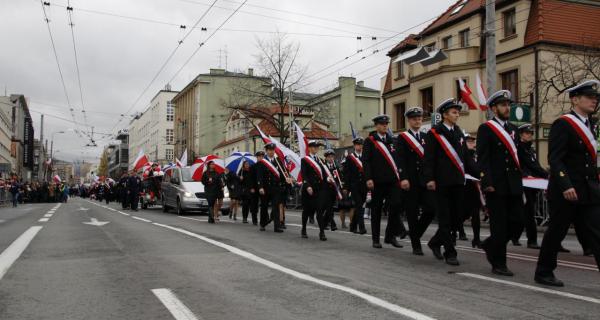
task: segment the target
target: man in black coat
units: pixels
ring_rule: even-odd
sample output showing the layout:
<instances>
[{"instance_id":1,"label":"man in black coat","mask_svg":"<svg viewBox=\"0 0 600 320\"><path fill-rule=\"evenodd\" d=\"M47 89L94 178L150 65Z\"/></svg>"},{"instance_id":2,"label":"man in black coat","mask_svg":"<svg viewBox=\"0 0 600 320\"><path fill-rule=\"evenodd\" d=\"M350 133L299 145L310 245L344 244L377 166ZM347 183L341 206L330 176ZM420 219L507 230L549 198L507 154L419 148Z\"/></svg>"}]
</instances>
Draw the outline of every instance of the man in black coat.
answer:
<instances>
[{"instance_id":1,"label":"man in black coat","mask_svg":"<svg viewBox=\"0 0 600 320\"><path fill-rule=\"evenodd\" d=\"M536 153L532 146L534 129L531 124L524 124L518 127L520 138L517 147L523 177L528 178L537 178L548 179L548 172L542 167L537 158ZM537 224L535 218L535 204L540 193L539 189L524 187L524 192L526 199L522 216L522 221L527 237L527 247L533 249L540 249L537 240ZM513 244L519 245L519 239L524 228L520 228L513 236Z\"/></svg>"},{"instance_id":2,"label":"man in black coat","mask_svg":"<svg viewBox=\"0 0 600 320\"><path fill-rule=\"evenodd\" d=\"M134 170L132 170L127 180L127 189L128 199L130 206L133 211L138 211L139 198L139 194L141 189L141 185L142 181L141 180Z\"/></svg>"},{"instance_id":3,"label":"man in black coat","mask_svg":"<svg viewBox=\"0 0 600 320\"><path fill-rule=\"evenodd\" d=\"M301 159L301 173L303 182L302 187L302 225L301 234L302 238L307 238L306 227L309 217L316 215L317 221L319 228L319 239L325 242L326 238L324 232L326 223L325 218L325 212L322 199L324 197L323 192L324 188L327 188L327 177L322 161L317 155L321 143L315 140L308 141L308 153L305 157Z\"/></svg>"},{"instance_id":4,"label":"man in black coat","mask_svg":"<svg viewBox=\"0 0 600 320\"><path fill-rule=\"evenodd\" d=\"M490 220L490 236L482 242L482 247L486 253L487 260L492 265L492 273L505 276L513 276L512 272L506 266L506 247L507 243L522 225L521 218L523 207L523 192L521 168L516 147L517 127L509 122L510 113L511 93L506 90L501 90L488 97L487 106L494 112L494 118L480 125L477 134L477 154L478 164L481 171L480 177L482 190L485 194Z\"/></svg>"},{"instance_id":5,"label":"man in black coat","mask_svg":"<svg viewBox=\"0 0 600 320\"><path fill-rule=\"evenodd\" d=\"M547 230L544 235L535 274L535 281L541 284L555 286L564 286L563 282L555 277L553 272L557 265L557 254L561 243L567 233L570 226L577 218L584 222L580 224L586 229L586 241L595 257L597 264L600 270L600 182L597 171L597 146L595 133L596 129L591 117L598 105L599 98L598 89L600 82L595 80L586 81L567 90L572 106L571 112L560 117L553 123L550 131L548 160L550 165L550 174L548 190L550 217Z\"/></svg>"},{"instance_id":6,"label":"man in black coat","mask_svg":"<svg viewBox=\"0 0 600 320\"><path fill-rule=\"evenodd\" d=\"M410 184L410 189L404 192L404 209L406 213L409 228L409 232L413 253L416 255L423 255L420 239L433 219L435 212L433 205L433 194L426 189L422 173L423 160L424 156L424 145L426 133L421 132L421 128L423 116L423 110L419 107L414 107L408 109L405 113L405 117L408 121L409 128L404 132L400 133L397 138L397 150L399 158L404 165L403 167L405 175Z\"/></svg>"},{"instance_id":7,"label":"man in black coat","mask_svg":"<svg viewBox=\"0 0 600 320\"><path fill-rule=\"evenodd\" d=\"M257 186L261 197L260 214L260 230L265 232L265 228L272 220L274 224L274 232L280 233L284 230L280 227L279 206L283 201L281 188L285 188L290 178L286 176L286 172L283 171L284 165L280 159L275 156L275 143L269 143L265 145L266 155L261 161L257 162ZM268 209L270 203L271 205L271 214L269 219Z\"/></svg>"},{"instance_id":8,"label":"man in black coat","mask_svg":"<svg viewBox=\"0 0 600 320\"><path fill-rule=\"evenodd\" d=\"M464 196L465 173L471 171L474 166L471 158L467 156L463 133L457 124L462 106L453 99L448 99L437 106L437 113L442 114L442 122L436 125L430 130L425 139L425 154L423 162L423 174L427 189L434 193L436 215L438 220L438 229L428 244L435 257L440 260L445 260L448 265L458 266L457 254L451 235L452 222L461 215ZM445 249L444 253L441 252L441 245Z\"/></svg>"},{"instance_id":9,"label":"man in black coat","mask_svg":"<svg viewBox=\"0 0 600 320\"><path fill-rule=\"evenodd\" d=\"M255 154L257 161L257 163L251 165L250 169L249 180L245 182L249 187L249 193L248 197L249 205L249 210L251 214L252 220L253 225L258 225L258 220L259 196L257 180L257 165L259 161L263 159L265 154L264 151L257 151Z\"/></svg>"},{"instance_id":10,"label":"man in black coat","mask_svg":"<svg viewBox=\"0 0 600 320\"><path fill-rule=\"evenodd\" d=\"M364 140L362 137L357 137L353 139L354 151L347 156L343 166L344 188L343 192L347 194L349 192L353 202L354 208L354 212L351 218L350 227L350 232L363 234L367 233L364 221L364 205L366 198L367 191L363 165L362 161L363 157L362 153Z\"/></svg>"},{"instance_id":11,"label":"man in black coat","mask_svg":"<svg viewBox=\"0 0 600 320\"><path fill-rule=\"evenodd\" d=\"M384 242L398 248L402 247L395 237L399 234L400 226L400 213L402 201L402 190L409 190L410 184L406 178L398 157L397 151L395 152L393 136L388 133L389 116L385 115L380 115L372 119L376 127L376 131L371 132L364 144L363 157L363 163L367 188L373 191L371 215L372 239L374 248L382 248L380 241L380 225L382 209L385 201L386 205L389 209L388 216L388 222L385 233Z\"/></svg>"},{"instance_id":12,"label":"man in black coat","mask_svg":"<svg viewBox=\"0 0 600 320\"><path fill-rule=\"evenodd\" d=\"M127 185L128 177L127 173L123 173L119 181L118 187L120 199L122 207L122 209L127 209L130 207L129 202L127 189Z\"/></svg>"}]
</instances>

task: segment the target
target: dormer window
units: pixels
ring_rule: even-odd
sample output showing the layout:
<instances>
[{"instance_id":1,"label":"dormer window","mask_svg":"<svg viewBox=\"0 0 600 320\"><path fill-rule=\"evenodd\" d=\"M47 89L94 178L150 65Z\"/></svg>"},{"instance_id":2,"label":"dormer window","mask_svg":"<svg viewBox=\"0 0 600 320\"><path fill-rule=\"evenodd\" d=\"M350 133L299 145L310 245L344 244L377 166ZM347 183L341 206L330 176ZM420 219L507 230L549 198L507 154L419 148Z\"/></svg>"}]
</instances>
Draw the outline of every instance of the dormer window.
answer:
<instances>
[{"instance_id":1,"label":"dormer window","mask_svg":"<svg viewBox=\"0 0 600 320\"><path fill-rule=\"evenodd\" d=\"M460 12L468 1L469 0L464 0L456 6L452 11L450 14L450 16L454 15Z\"/></svg>"}]
</instances>

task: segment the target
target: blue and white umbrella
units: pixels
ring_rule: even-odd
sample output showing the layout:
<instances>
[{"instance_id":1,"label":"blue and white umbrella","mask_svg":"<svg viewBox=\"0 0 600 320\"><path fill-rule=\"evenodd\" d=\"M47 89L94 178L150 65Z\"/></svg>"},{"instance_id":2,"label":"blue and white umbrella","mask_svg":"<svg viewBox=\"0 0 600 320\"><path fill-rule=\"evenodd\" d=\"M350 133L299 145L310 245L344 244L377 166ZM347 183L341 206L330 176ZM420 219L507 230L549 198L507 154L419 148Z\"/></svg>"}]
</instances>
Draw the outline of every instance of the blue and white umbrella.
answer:
<instances>
[{"instance_id":1,"label":"blue and white umbrella","mask_svg":"<svg viewBox=\"0 0 600 320\"><path fill-rule=\"evenodd\" d=\"M242 168L244 162L247 161L251 164L255 164L257 160L251 153L247 152L233 152L229 157L225 159L225 164L228 169L233 172L238 173Z\"/></svg>"}]
</instances>

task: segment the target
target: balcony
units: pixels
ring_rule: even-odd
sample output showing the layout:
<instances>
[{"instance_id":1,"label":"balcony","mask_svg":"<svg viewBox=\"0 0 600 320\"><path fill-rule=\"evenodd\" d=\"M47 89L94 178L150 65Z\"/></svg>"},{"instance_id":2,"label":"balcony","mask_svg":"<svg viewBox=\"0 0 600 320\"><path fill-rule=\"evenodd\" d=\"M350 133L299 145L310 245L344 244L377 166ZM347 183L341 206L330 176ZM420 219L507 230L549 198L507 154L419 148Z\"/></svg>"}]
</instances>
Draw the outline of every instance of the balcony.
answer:
<instances>
[{"instance_id":1,"label":"balcony","mask_svg":"<svg viewBox=\"0 0 600 320\"><path fill-rule=\"evenodd\" d=\"M409 74L411 78L416 77L429 72L437 70L443 67L445 67L473 63L479 61L479 46L471 46L469 47L459 48L455 48L443 50L448 58L439 62L426 66L424 66L418 62L413 64L409 66Z\"/></svg>"}]
</instances>

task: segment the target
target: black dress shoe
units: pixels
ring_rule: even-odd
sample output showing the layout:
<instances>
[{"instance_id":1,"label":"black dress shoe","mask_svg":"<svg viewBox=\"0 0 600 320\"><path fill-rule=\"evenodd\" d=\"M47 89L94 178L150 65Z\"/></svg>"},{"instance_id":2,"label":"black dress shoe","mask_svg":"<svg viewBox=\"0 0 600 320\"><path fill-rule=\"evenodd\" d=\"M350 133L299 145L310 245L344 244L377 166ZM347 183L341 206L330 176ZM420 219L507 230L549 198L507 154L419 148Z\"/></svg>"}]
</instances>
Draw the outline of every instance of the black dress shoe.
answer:
<instances>
[{"instance_id":1,"label":"black dress shoe","mask_svg":"<svg viewBox=\"0 0 600 320\"><path fill-rule=\"evenodd\" d=\"M481 241L478 239L473 239L472 242L472 247L475 248L480 248L480 249L482 248Z\"/></svg>"},{"instance_id":2,"label":"black dress shoe","mask_svg":"<svg viewBox=\"0 0 600 320\"><path fill-rule=\"evenodd\" d=\"M354 233L358 233L357 228L351 228L350 227L349 232Z\"/></svg>"},{"instance_id":3,"label":"black dress shoe","mask_svg":"<svg viewBox=\"0 0 600 320\"><path fill-rule=\"evenodd\" d=\"M306 233L302 233L301 236L303 238L308 238L307 234Z\"/></svg>"},{"instance_id":4,"label":"black dress shoe","mask_svg":"<svg viewBox=\"0 0 600 320\"><path fill-rule=\"evenodd\" d=\"M372 244L373 248L382 248L382 246L379 242L375 242Z\"/></svg>"},{"instance_id":5,"label":"black dress shoe","mask_svg":"<svg viewBox=\"0 0 600 320\"><path fill-rule=\"evenodd\" d=\"M497 275L506 276L514 276L514 273L511 271L505 266L501 267L493 267L492 269L492 273Z\"/></svg>"},{"instance_id":6,"label":"black dress shoe","mask_svg":"<svg viewBox=\"0 0 600 320\"><path fill-rule=\"evenodd\" d=\"M403 246L399 243L395 237L394 238L386 240L384 238L384 243L389 244L397 248L403 248Z\"/></svg>"},{"instance_id":7,"label":"black dress shoe","mask_svg":"<svg viewBox=\"0 0 600 320\"><path fill-rule=\"evenodd\" d=\"M535 275L534 280L538 283L543 285L559 287L563 287L564 283L563 282L552 275L548 276L545 276Z\"/></svg>"},{"instance_id":8,"label":"black dress shoe","mask_svg":"<svg viewBox=\"0 0 600 320\"><path fill-rule=\"evenodd\" d=\"M414 255L423 256L424 256L424 253L421 248L413 248L412 254Z\"/></svg>"},{"instance_id":9,"label":"black dress shoe","mask_svg":"<svg viewBox=\"0 0 600 320\"><path fill-rule=\"evenodd\" d=\"M278 228L273 230L275 231L274 232L278 233L282 233L285 231L282 229Z\"/></svg>"},{"instance_id":10,"label":"black dress shoe","mask_svg":"<svg viewBox=\"0 0 600 320\"><path fill-rule=\"evenodd\" d=\"M282 229L287 229L285 225L286 224L281 224L280 227Z\"/></svg>"},{"instance_id":11,"label":"black dress shoe","mask_svg":"<svg viewBox=\"0 0 600 320\"><path fill-rule=\"evenodd\" d=\"M331 231L335 231L338 230L337 226L332 226L331 229Z\"/></svg>"},{"instance_id":12,"label":"black dress shoe","mask_svg":"<svg viewBox=\"0 0 600 320\"><path fill-rule=\"evenodd\" d=\"M259 230L261 231L265 231L265 227L261 226Z\"/></svg>"},{"instance_id":13,"label":"black dress shoe","mask_svg":"<svg viewBox=\"0 0 600 320\"><path fill-rule=\"evenodd\" d=\"M467 236L465 235L467 234L462 234L460 235L459 236L459 240L463 241L467 241L469 240Z\"/></svg>"},{"instance_id":14,"label":"black dress shoe","mask_svg":"<svg viewBox=\"0 0 600 320\"><path fill-rule=\"evenodd\" d=\"M592 250L590 249L585 249L583 252L583 256L592 256L593 254Z\"/></svg>"},{"instance_id":15,"label":"black dress shoe","mask_svg":"<svg viewBox=\"0 0 600 320\"><path fill-rule=\"evenodd\" d=\"M362 235L366 234L367 233L366 229L363 229L358 232L358 233Z\"/></svg>"},{"instance_id":16,"label":"black dress shoe","mask_svg":"<svg viewBox=\"0 0 600 320\"><path fill-rule=\"evenodd\" d=\"M257 222L253 222L253 225L256 226L259 224Z\"/></svg>"},{"instance_id":17,"label":"black dress shoe","mask_svg":"<svg viewBox=\"0 0 600 320\"><path fill-rule=\"evenodd\" d=\"M442 255L440 247L436 247L431 245L432 244L428 244L428 246L432 251L435 258L439 260L443 260L444 258L443 253Z\"/></svg>"},{"instance_id":18,"label":"black dress shoe","mask_svg":"<svg viewBox=\"0 0 600 320\"><path fill-rule=\"evenodd\" d=\"M402 230L398 236L401 238L399 239L405 239L408 235L408 231L404 230Z\"/></svg>"},{"instance_id":19,"label":"black dress shoe","mask_svg":"<svg viewBox=\"0 0 600 320\"><path fill-rule=\"evenodd\" d=\"M541 247L536 243L528 243L527 246L527 248L532 249L540 249Z\"/></svg>"},{"instance_id":20,"label":"black dress shoe","mask_svg":"<svg viewBox=\"0 0 600 320\"><path fill-rule=\"evenodd\" d=\"M459 263L456 257L448 257L445 259L446 263L447 264L453 266L458 266L459 264Z\"/></svg>"},{"instance_id":21,"label":"black dress shoe","mask_svg":"<svg viewBox=\"0 0 600 320\"><path fill-rule=\"evenodd\" d=\"M319 235L319 239L322 241L327 241L327 239L324 233L320 233Z\"/></svg>"},{"instance_id":22,"label":"black dress shoe","mask_svg":"<svg viewBox=\"0 0 600 320\"><path fill-rule=\"evenodd\" d=\"M246 220L241 221L245 224L246 224L249 222Z\"/></svg>"},{"instance_id":23,"label":"black dress shoe","mask_svg":"<svg viewBox=\"0 0 600 320\"><path fill-rule=\"evenodd\" d=\"M487 261L491 264L492 264L492 261L491 256L489 252L489 243L487 240L487 239L482 242L481 243L481 247L485 253Z\"/></svg>"},{"instance_id":24,"label":"black dress shoe","mask_svg":"<svg viewBox=\"0 0 600 320\"><path fill-rule=\"evenodd\" d=\"M561 245L559 249L558 248L558 252L566 253L570 253L571 251L565 248Z\"/></svg>"}]
</instances>

